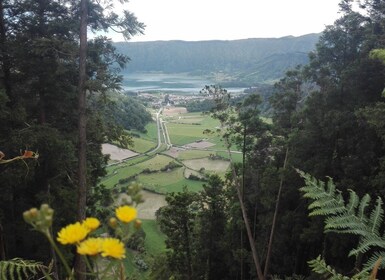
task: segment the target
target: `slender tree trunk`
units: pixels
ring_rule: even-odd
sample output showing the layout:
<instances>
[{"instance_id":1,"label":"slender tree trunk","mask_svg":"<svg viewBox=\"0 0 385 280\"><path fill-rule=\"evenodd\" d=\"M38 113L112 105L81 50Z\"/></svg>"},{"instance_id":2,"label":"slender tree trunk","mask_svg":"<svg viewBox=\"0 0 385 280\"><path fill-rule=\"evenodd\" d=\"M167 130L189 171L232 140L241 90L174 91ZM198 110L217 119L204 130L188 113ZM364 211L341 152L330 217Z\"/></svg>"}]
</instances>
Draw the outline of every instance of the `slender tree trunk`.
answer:
<instances>
[{"instance_id":1,"label":"slender tree trunk","mask_svg":"<svg viewBox=\"0 0 385 280\"><path fill-rule=\"evenodd\" d=\"M87 25L88 9L87 0L81 0L80 37L79 64L78 107L78 131L79 135L78 160L78 191L77 214L77 218L79 221L85 219L86 215L87 181L86 180L87 175L86 156L86 78L86 68L87 46ZM86 265L83 259L78 254L75 262L76 280L85 280Z\"/></svg>"},{"instance_id":2,"label":"slender tree trunk","mask_svg":"<svg viewBox=\"0 0 385 280\"><path fill-rule=\"evenodd\" d=\"M10 63L6 45L7 39L4 15L4 1L0 0L0 52L3 76L3 85L6 93L10 101L11 107L14 107L16 103L16 99L13 95L11 91L11 82L10 75L11 77L10 67Z\"/></svg>"},{"instance_id":3,"label":"slender tree trunk","mask_svg":"<svg viewBox=\"0 0 385 280\"><path fill-rule=\"evenodd\" d=\"M266 259L264 269L264 276L266 279L269 269L270 261L273 242L277 220L280 203L280 200L283 186L284 178L284 174L282 173L281 175L279 187L276 202L274 214L273 218L271 231L270 234L268 246ZM287 147L286 149L284 162L283 165L283 173L286 169L286 167L288 158L289 148Z\"/></svg>"},{"instance_id":4,"label":"slender tree trunk","mask_svg":"<svg viewBox=\"0 0 385 280\"><path fill-rule=\"evenodd\" d=\"M229 148L227 148L231 164L232 171L232 175L234 180L235 186L237 192L238 200L239 200L242 214L249 242L252 252L253 261L257 272L257 276L259 280L265 280L261 267L258 255L257 253L255 241L251 229L248 217L246 208L243 202L242 185L239 181L236 172L232 159L231 152ZM225 138L225 142L227 142L226 140Z\"/></svg>"},{"instance_id":5,"label":"slender tree trunk","mask_svg":"<svg viewBox=\"0 0 385 280\"><path fill-rule=\"evenodd\" d=\"M0 224L0 260L5 260L6 258L5 248L5 244L3 230L2 224Z\"/></svg>"}]
</instances>

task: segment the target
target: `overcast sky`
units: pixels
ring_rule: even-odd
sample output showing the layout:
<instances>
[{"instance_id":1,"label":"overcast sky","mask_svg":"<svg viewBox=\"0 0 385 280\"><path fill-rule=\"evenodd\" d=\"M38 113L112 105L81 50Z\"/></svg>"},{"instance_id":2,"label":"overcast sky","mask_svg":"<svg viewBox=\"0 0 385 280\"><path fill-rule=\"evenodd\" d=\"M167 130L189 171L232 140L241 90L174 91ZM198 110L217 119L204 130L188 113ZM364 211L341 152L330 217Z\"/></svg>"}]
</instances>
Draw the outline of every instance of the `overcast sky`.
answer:
<instances>
[{"instance_id":1,"label":"overcast sky","mask_svg":"<svg viewBox=\"0 0 385 280\"><path fill-rule=\"evenodd\" d=\"M145 34L136 36L130 41L178 40L187 40L191 41L216 39L227 40L254 38L264 38L281 37L290 35L297 36L312 33L322 32L326 25L330 25L339 17L338 10L339 0L132 0L123 7L135 14L139 20L146 25ZM108 34L115 41L124 41L116 34Z\"/></svg>"}]
</instances>

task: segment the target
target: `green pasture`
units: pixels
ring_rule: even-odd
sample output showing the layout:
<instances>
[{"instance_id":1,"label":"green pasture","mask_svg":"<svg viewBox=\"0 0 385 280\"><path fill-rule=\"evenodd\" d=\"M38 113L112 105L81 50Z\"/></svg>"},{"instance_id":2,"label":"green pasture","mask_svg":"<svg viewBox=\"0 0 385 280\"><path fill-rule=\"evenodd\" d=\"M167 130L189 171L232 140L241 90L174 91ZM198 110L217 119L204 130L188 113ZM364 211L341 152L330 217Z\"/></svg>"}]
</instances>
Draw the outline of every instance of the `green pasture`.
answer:
<instances>
[{"instance_id":1,"label":"green pasture","mask_svg":"<svg viewBox=\"0 0 385 280\"><path fill-rule=\"evenodd\" d=\"M180 181L177 183L167 185L166 189L167 193L176 192L174 193L181 192L182 192L184 187L186 186L189 191L196 192L200 191L204 188L202 187L205 182L191 180L184 178L184 179Z\"/></svg>"},{"instance_id":2,"label":"green pasture","mask_svg":"<svg viewBox=\"0 0 385 280\"><path fill-rule=\"evenodd\" d=\"M242 163L243 161L243 157L242 153L237 152L237 153L232 152L231 155L231 159L232 157L233 162L238 163ZM217 154L217 155L222 157L228 159L230 158L227 151L219 151L215 153Z\"/></svg>"},{"instance_id":3,"label":"green pasture","mask_svg":"<svg viewBox=\"0 0 385 280\"><path fill-rule=\"evenodd\" d=\"M183 151L179 151L178 154L177 158L180 160L184 160L201 158L208 157L212 154L214 153L214 154L216 153L212 151L200 150L187 150Z\"/></svg>"},{"instance_id":4,"label":"green pasture","mask_svg":"<svg viewBox=\"0 0 385 280\"><path fill-rule=\"evenodd\" d=\"M173 161L173 159L167 156L166 156L158 154L154 157L148 160L137 164L135 167L140 169L142 170L147 168L151 170L151 171L155 171L159 170L167 165L171 162Z\"/></svg>"},{"instance_id":5,"label":"green pasture","mask_svg":"<svg viewBox=\"0 0 385 280\"><path fill-rule=\"evenodd\" d=\"M165 236L160 230L155 220L141 220L142 222L142 227L146 235L145 242L145 248L148 253L154 255L161 253L166 249L165 242Z\"/></svg>"},{"instance_id":6,"label":"green pasture","mask_svg":"<svg viewBox=\"0 0 385 280\"><path fill-rule=\"evenodd\" d=\"M137 134L140 135L140 138L144 139L157 143L158 134L157 131L157 125L155 121L148 123L145 127L145 128L147 131L147 133L143 133L139 131L133 131Z\"/></svg>"},{"instance_id":7,"label":"green pasture","mask_svg":"<svg viewBox=\"0 0 385 280\"><path fill-rule=\"evenodd\" d=\"M173 144L180 146L202 139L205 137L203 133L204 128L202 128L202 126L197 125L193 125L173 123L166 123L167 126L171 142Z\"/></svg>"},{"instance_id":8,"label":"green pasture","mask_svg":"<svg viewBox=\"0 0 385 280\"><path fill-rule=\"evenodd\" d=\"M160 230L155 220L142 220L142 228L145 233L145 237L144 244L146 251L146 255L139 255L147 262L149 258L145 256L147 255L151 258L151 257L156 256L166 250L165 240L165 236ZM126 273L131 276L135 275L140 278L134 278L137 279L141 279L143 280L148 279L148 275L149 271L144 272L140 272L134 262L135 256L137 253L131 250L127 250L127 258L123 260L124 265Z\"/></svg>"},{"instance_id":9,"label":"green pasture","mask_svg":"<svg viewBox=\"0 0 385 280\"><path fill-rule=\"evenodd\" d=\"M142 138L134 137L132 138L133 142L133 146L129 148L138 153L144 153L156 147L157 143L158 142Z\"/></svg>"},{"instance_id":10,"label":"green pasture","mask_svg":"<svg viewBox=\"0 0 385 280\"><path fill-rule=\"evenodd\" d=\"M202 182L197 181L189 180L184 177L184 167L180 168L177 168L167 172L162 172L147 174L140 174L137 179L137 181L142 183L146 187L160 193L179 192L183 190L183 186L187 186L190 190L197 191L202 188Z\"/></svg>"},{"instance_id":11,"label":"green pasture","mask_svg":"<svg viewBox=\"0 0 385 280\"><path fill-rule=\"evenodd\" d=\"M104 185L108 188L112 188L116 185L118 184L120 179L125 179L131 176L133 176L141 172L143 169L135 165L131 166L130 166L126 164L121 164L123 165L118 165L113 170L112 167L108 173L108 175L103 178L102 179L100 183Z\"/></svg>"},{"instance_id":12,"label":"green pasture","mask_svg":"<svg viewBox=\"0 0 385 280\"><path fill-rule=\"evenodd\" d=\"M138 177L138 181L145 185L154 186L156 190L165 193L164 188L165 187L170 184L176 183L184 179L184 168L176 168L172 170L167 172L162 172L147 174L140 174ZM160 188L162 189L157 189Z\"/></svg>"},{"instance_id":13,"label":"green pasture","mask_svg":"<svg viewBox=\"0 0 385 280\"><path fill-rule=\"evenodd\" d=\"M229 161L219 160L212 160L208 158L203 158L199 159L195 159L185 160L182 162L189 168L197 171L204 167L206 173L207 171L211 172L214 172L220 174L222 174L226 172L226 171L229 167L230 163Z\"/></svg>"}]
</instances>

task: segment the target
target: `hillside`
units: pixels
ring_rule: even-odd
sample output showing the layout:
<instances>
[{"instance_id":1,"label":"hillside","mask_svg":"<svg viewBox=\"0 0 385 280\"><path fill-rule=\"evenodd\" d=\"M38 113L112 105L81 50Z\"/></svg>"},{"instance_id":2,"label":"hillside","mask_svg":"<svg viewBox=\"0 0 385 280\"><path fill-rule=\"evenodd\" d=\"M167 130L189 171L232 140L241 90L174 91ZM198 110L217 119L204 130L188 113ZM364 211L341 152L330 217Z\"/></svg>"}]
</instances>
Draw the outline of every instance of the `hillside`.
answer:
<instances>
[{"instance_id":1,"label":"hillside","mask_svg":"<svg viewBox=\"0 0 385 280\"><path fill-rule=\"evenodd\" d=\"M309 34L300 37L262 38L227 41L164 41L142 42L122 42L114 43L119 53L129 56L131 60L124 71L128 73L137 72L160 71L168 73L178 73L182 72L202 75L212 75L219 76L227 82L247 83L266 82L282 77L286 70L300 64L305 64L308 60L308 53L314 49L320 34Z\"/></svg>"}]
</instances>

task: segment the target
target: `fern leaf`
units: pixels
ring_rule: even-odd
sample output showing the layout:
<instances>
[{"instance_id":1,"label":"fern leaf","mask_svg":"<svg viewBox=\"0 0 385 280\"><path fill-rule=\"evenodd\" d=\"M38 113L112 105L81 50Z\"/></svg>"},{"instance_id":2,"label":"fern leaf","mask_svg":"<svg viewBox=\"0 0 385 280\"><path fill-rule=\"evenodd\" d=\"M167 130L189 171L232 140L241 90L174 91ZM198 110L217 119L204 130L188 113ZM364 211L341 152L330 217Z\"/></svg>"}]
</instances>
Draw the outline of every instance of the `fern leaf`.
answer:
<instances>
[{"instance_id":1,"label":"fern leaf","mask_svg":"<svg viewBox=\"0 0 385 280\"><path fill-rule=\"evenodd\" d=\"M359 211L358 216L361 220L365 219L365 211L367 207L368 206L371 199L369 195L370 194L365 194L362 198L360 203L359 206Z\"/></svg>"},{"instance_id":2,"label":"fern leaf","mask_svg":"<svg viewBox=\"0 0 385 280\"><path fill-rule=\"evenodd\" d=\"M374 234L379 235L379 230L383 221L383 219L384 211L382 207L383 203L382 199L379 196L376 201L376 205L374 209L372 210L369 221L370 223L371 228L371 232Z\"/></svg>"},{"instance_id":3,"label":"fern leaf","mask_svg":"<svg viewBox=\"0 0 385 280\"><path fill-rule=\"evenodd\" d=\"M314 272L321 275L326 279L335 280L349 280L350 278L337 273L332 267L326 264L325 260L320 257L322 256L318 256L317 258L308 262L309 266L312 270Z\"/></svg>"},{"instance_id":4,"label":"fern leaf","mask_svg":"<svg viewBox=\"0 0 385 280\"><path fill-rule=\"evenodd\" d=\"M361 235L366 235L367 233L366 227L362 224L362 223L356 216L352 215L345 214L342 214L334 216L329 216L325 221L325 230L334 230L332 229L340 230L345 229L354 231L358 232L354 234Z\"/></svg>"},{"instance_id":5,"label":"fern leaf","mask_svg":"<svg viewBox=\"0 0 385 280\"><path fill-rule=\"evenodd\" d=\"M349 189L349 202L346 206L346 209L349 214L355 214L355 212L359 204L359 200L360 201L358 196L354 191Z\"/></svg>"},{"instance_id":6,"label":"fern leaf","mask_svg":"<svg viewBox=\"0 0 385 280\"><path fill-rule=\"evenodd\" d=\"M7 272L8 262L1 261L0 263L0 267L1 279L6 279L7 275L6 277Z\"/></svg>"},{"instance_id":7,"label":"fern leaf","mask_svg":"<svg viewBox=\"0 0 385 280\"><path fill-rule=\"evenodd\" d=\"M367 271L371 270L375 265L377 261L381 258L380 268L385 268L385 251L381 251L373 254L364 265L364 267L368 268L365 270Z\"/></svg>"},{"instance_id":8,"label":"fern leaf","mask_svg":"<svg viewBox=\"0 0 385 280\"><path fill-rule=\"evenodd\" d=\"M309 206L310 216L321 215L326 217L324 230L327 232L332 232L353 234L359 236L359 242L358 247L350 251L349 256L356 255L360 253L366 253L372 249L385 249L385 236L380 235L380 230L384 228L384 217L383 202L381 198L377 198L374 206L370 208L371 197L367 194L360 199L353 190L349 190L349 200L346 204L340 192L329 177L327 184L319 181L307 174L299 172L305 181L305 187L299 188L304 194L303 196L313 200ZM373 267L375 261L371 263L371 267L365 267L368 269Z\"/></svg>"},{"instance_id":9,"label":"fern leaf","mask_svg":"<svg viewBox=\"0 0 385 280\"><path fill-rule=\"evenodd\" d=\"M377 236L373 235L369 236L366 236L360 239L360 240L359 244L357 248L350 251L349 256L356 255L357 255L360 253L365 253L371 249L371 248L376 247L383 249L385 249L385 240Z\"/></svg>"},{"instance_id":10,"label":"fern leaf","mask_svg":"<svg viewBox=\"0 0 385 280\"><path fill-rule=\"evenodd\" d=\"M9 268L9 275L11 280L15 280L15 276L14 275L15 269L17 265L10 265Z\"/></svg>"},{"instance_id":11,"label":"fern leaf","mask_svg":"<svg viewBox=\"0 0 385 280\"><path fill-rule=\"evenodd\" d=\"M29 279L34 276L38 275L39 271L44 272L48 269L42 263L34 261L29 260L25 260L18 258L5 261L0 261L0 275L1 275L0 279L19 280Z\"/></svg>"}]
</instances>

